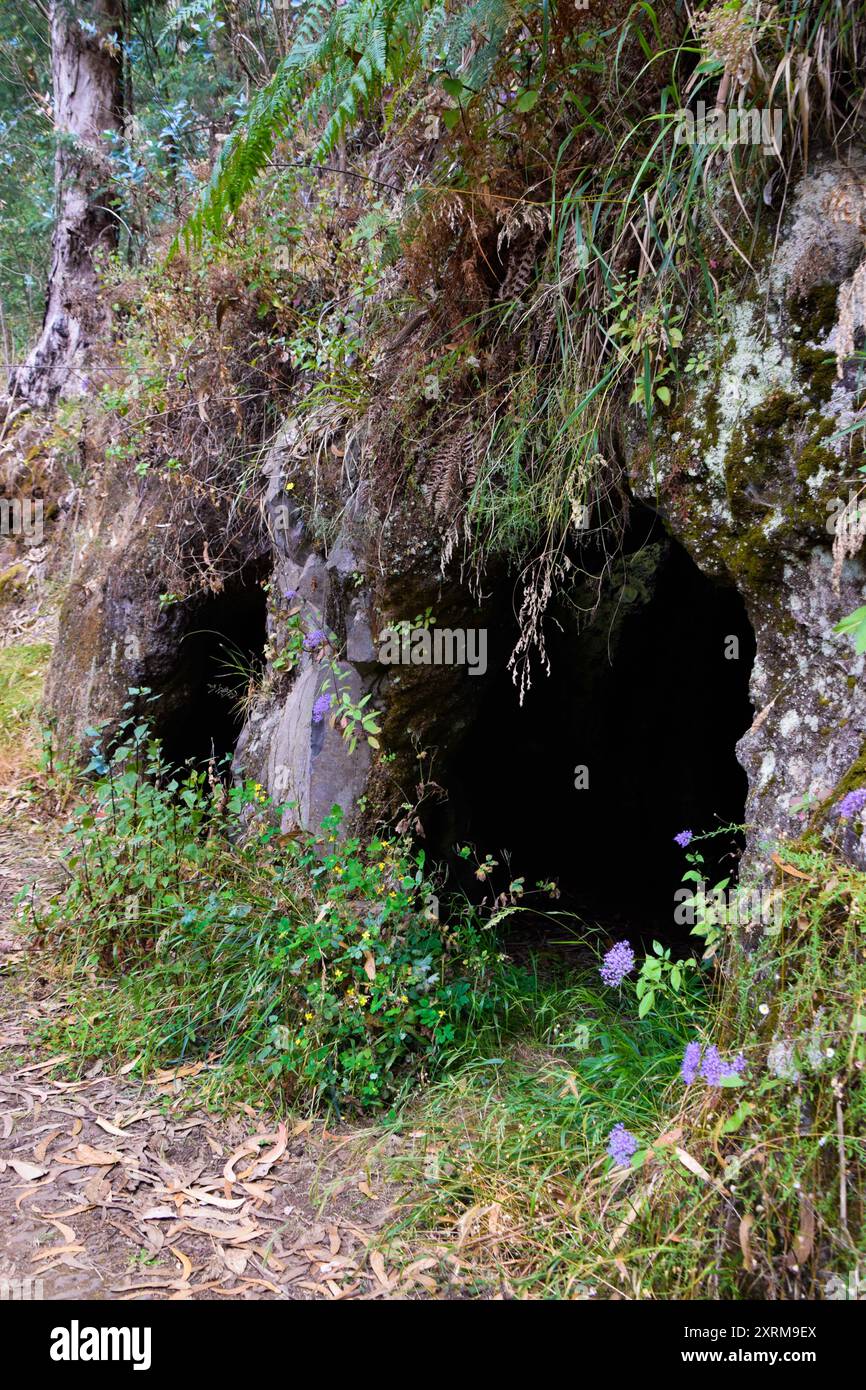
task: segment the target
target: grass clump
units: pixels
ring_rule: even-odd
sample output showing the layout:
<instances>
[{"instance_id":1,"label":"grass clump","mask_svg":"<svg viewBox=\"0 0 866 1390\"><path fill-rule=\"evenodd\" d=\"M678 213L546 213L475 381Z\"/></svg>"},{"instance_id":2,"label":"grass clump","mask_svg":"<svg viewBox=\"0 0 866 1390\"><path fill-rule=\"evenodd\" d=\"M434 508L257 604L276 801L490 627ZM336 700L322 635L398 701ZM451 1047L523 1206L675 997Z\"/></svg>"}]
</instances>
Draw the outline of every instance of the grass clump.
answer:
<instances>
[{"instance_id":1,"label":"grass clump","mask_svg":"<svg viewBox=\"0 0 866 1390\"><path fill-rule=\"evenodd\" d=\"M12 644L0 650L0 781L7 782L34 769L38 751L34 730L34 719L41 697L45 671L51 647L46 643Z\"/></svg>"}]
</instances>

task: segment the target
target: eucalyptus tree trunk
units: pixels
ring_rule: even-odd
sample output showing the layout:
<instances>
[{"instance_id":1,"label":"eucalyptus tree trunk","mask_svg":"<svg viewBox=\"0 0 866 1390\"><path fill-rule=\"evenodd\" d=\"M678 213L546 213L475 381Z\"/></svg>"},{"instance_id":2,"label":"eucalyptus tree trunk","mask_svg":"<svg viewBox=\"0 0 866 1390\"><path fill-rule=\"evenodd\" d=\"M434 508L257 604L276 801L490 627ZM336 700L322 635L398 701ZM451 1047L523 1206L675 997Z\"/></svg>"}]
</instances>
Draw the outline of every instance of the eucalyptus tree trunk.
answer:
<instances>
[{"instance_id":1,"label":"eucalyptus tree trunk","mask_svg":"<svg viewBox=\"0 0 866 1390\"><path fill-rule=\"evenodd\" d=\"M109 208L110 174L105 132L123 132L122 0L51 0L50 17L54 127L56 140L55 169L55 221L45 312L40 338L23 365L12 371L8 393L34 406L51 405L61 392L81 395L86 388L85 365L89 348L105 328L105 313L98 294L97 251L115 245L118 223Z\"/></svg>"}]
</instances>

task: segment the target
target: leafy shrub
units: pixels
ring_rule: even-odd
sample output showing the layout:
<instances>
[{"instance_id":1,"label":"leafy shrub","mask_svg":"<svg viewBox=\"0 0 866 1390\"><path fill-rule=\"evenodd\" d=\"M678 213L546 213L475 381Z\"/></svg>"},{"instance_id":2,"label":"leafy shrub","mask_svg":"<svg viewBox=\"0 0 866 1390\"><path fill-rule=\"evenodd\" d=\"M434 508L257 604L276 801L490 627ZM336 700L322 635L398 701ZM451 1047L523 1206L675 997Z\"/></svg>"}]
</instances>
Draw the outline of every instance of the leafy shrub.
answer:
<instances>
[{"instance_id":1,"label":"leafy shrub","mask_svg":"<svg viewBox=\"0 0 866 1390\"><path fill-rule=\"evenodd\" d=\"M498 960L480 927L468 916L446 927L437 921L422 851L391 837L341 838L341 811L336 806L316 834L297 829L282 833L266 793L254 782L228 789L210 770L180 773L166 766L147 722L129 719L114 752L106 759L96 729L91 768L97 778L67 825L69 885L42 923L73 959L80 984L80 1015L68 1039L84 1052L143 1051L145 1064L218 1054L233 1072L252 1070L279 1084L289 1097L368 1105L393 1098L414 1074L440 1064L469 1013L487 1006ZM108 971L111 988L96 988L99 969Z\"/></svg>"}]
</instances>

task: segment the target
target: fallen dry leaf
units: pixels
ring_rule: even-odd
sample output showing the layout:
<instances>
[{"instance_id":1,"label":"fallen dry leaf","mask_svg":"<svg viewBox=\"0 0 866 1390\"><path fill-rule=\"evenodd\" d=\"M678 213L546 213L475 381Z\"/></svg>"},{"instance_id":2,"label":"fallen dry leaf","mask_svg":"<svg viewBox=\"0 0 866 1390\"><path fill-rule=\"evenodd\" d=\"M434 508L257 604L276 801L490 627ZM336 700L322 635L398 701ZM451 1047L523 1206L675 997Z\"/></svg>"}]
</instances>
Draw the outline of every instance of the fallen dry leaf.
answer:
<instances>
[{"instance_id":1,"label":"fallen dry leaf","mask_svg":"<svg viewBox=\"0 0 866 1390\"><path fill-rule=\"evenodd\" d=\"M65 1166L113 1166L122 1160L123 1155L116 1151L98 1150L86 1144L79 1144L73 1152L75 1157L71 1159L63 1157L57 1158L57 1162Z\"/></svg>"},{"instance_id":2,"label":"fallen dry leaf","mask_svg":"<svg viewBox=\"0 0 866 1390\"><path fill-rule=\"evenodd\" d=\"M739 1241L742 1253L744 1270L749 1273L753 1272L755 1264L751 1249L750 1237L752 1228L754 1224L754 1216L749 1213L742 1217L739 1224Z\"/></svg>"},{"instance_id":3,"label":"fallen dry leaf","mask_svg":"<svg viewBox=\"0 0 866 1390\"><path fill-rule=\"evenodd\" d=\"M125 1130L100 1117L96 1116L93 1121L101 1128L107 1132L118 1137L128 1137Z\"/></svg>"},{"instance_id":4,"label":"fallen dry leaf","mask_svg":"<svg viewBox=\"0 0 866 1390\"><path fill-rule=\"evenodd\" d=\"M45 1175L48 1170L44 1167L28 1163L24 1161L15 1159L10 1159L9 1164L19 1176L28 1181L33 1181Z\"/></svg>"},{"instance_id":5,"label":"fallen dry leaf","mask_svg":"<svg viewBox=\"0 0 866 1390\"><path fill-rule=\"evenodd\" d=\"M177 1247L171 1246L169 1248L181 1264L182 1270L182 1283L188 1283L192 1271L192 1264L188 1257L180 1250Z\"/></svg>"},{"instance_id":6,"label":"fallen dry leaf","mask_svg":"<svg viewBox=\"0 0 866 1390\"><path fill-rule=\"evenodd\" d=\"M50 1247L34 1252L30 1258L35 1261L50 1257L55 1257L59 1255L69 1254L82 1252L86 1249L84 1245L72 1243L66 1243L59 1245Z\"/></svg>"},{"instance_id":7,"label":"fallen dry leaf","mask_svg":"<svg viewBox=\"0 0 866 1390\"><path fill-rule=\"evenodd\" d=\"M247 1263L247 1256L245 1252L239 1249L231 1247L225 1248L220 1246L220 1253L224 1262L229 1270L236 1275L244 1274Z\"/></svg>"},{"instance_id":8,"label":"fallen dry leaf","mask_svg":"<svg viewBox=\"0 0 866 1390\"><path fill-rule=\"evenodd\" d=\"M391 1285L386 1272L384 1257L380 1251L371 1251L369 1254L369 1262L375 1276L380 1285L386 1289L390 1289Z\"/></svg>"},{"instance_id":9,"label":"fallen dry leaf","mask_svg":"<svg viewBox=\"0 0 866 1390\"><path fill-rule=\"evenodd\" d=\"M712 1178L705 1168L685 1150L677 1145L674 1150L681 1162L687 1169L704 1182L714 1185L721 1191L725 1190L719 1180Z\"/></svg>"},{"instance_id":10,"label":"fallen dry leaf","mask_svg":"<svg viewBox=\"0 0 866 1390\"><path fill-rule=\"evenodd\" d=\"M777 853L771 853L772 862L785 873L798 879L808 881L812 881L812 876L784 862Z\"/></svg>"}]
</instances>

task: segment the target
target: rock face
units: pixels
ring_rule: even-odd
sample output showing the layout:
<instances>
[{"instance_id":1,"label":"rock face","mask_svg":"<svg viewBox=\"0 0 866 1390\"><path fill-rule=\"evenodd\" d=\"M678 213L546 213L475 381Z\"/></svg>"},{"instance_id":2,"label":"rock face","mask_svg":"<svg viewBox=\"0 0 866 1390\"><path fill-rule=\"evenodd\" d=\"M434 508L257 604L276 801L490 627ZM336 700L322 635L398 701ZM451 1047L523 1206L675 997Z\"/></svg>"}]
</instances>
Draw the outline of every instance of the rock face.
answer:
<instances>
[{"instance_id":1,"label":"rock face","mask_svg":"<svg viewBox=\"0 0 866 1390\"><path fill-rule=\"evenodd\" d=\"M90 495L85 521L75 536L74 573L66 591L44 699L62 742L81 742L88 726L116 724L132 689L148 688L158 698L154 703L139 701L139 712L148 711L173 754L182 752L188 736L194 746L197 709L214 674L203 662L201 635L219 625L241 641L248 613L262 597L255 587L269 553L253 527L234 540L222 535L222 570L211 569L207 587L200 587L185 601L167 601L177 575L190 560L194 546L184 541L185 530L195 537L195 552L201 552L201 523L209 534L219 534L221 520L193 521L185 502L155 480L130 483L121 470L108 470ZM193 746L188 751L197 756L207 749Z\"/></svg>"},{"instance_id":2,"label":"rock face","mask_svg":"<svg viewBox=\"0 0 866 1390\"><path fill-rule=\"evenodd\" d=\"M364 483L356 486L342 508L340 528L328 547L314 541L300 506L290 502L294 481L308 464L303 432L289 420L272 447L264 467L266 480L265 505L274 556L268 596L268 661L262 689L244 725L236 751L235 769L259 781L279 804L288 803L283 823L317 827L335 804L343 808L347 825L366 815L413 804L419 772L416 755L422 745L457 751L481 699L481 681L471 679L466 666L394 665L380 661L384 631L434 609L437 624L450 627L482 626L491 619L485 605L473 601L455 577L440 574L437 548L424 529L425 517L401 510L394 526L377 514ZM340 710L363 701L365 712L373 712L388 763L377 760L363 730L358 728L357 747L343 730ZM319 632L328 639L306 650ZM285 665L285 652L293 652L290 670Z\"/></svg>"},{"instance_id":3,"label":"rock face","mask_svg":"<svg viewBox=\"0 0 866 1390\"><path fill-rule=\"evenodd\" d=\"M864 174L851 165L819 167L794 193L777 248L764 247L763 272L746 293L725 291L719 305L721 327L690 345L700 366L652 451L644 437L634 437L624 451L633 495L658 510L669 530L706 574L740 591L758 642L750 689L756 717L737 749L749 779L747 865L760 874L770 840L798 834L811 813L826 814L830 799L866 777L866 696L863 685L864 658L832 627L866 600L866 573L858 553L866 528L856 515L863 456L858 434L844 433L859 405L855 365L837 375L837 347L848 357L859 328L857 295L849 296L848 322L838 323L839 294L863 260ZM478 713L483 682L467 678L467 669L387 667L378 661L381 629L434 608L437 622L453 626L499 626L512 599L509 584L486 602L473 601L457 576L440 572L438 538L420 490L410 483L384 518L369 499L357 436L340 449L339 526L325 541L310 529L310 507L293 501L295 480L310 475L309 449L297 424L288 422L272 447L265 463L267 538L247 547L237 561L267 580L267 663L237 744L234 767L262 783L279 803L291 803L284 819L315 827L336 802L349 815L413 801L417 748L436 745L453 760ZM130 683L160 690L169 710L189 700L192 674L182 670L182 641L202 615L196 604L164 608L157 603L161 528L173 514L151 492L104 510L91 550L67 601L48 697L68 731L117 714ZM387 760L379 757L361 729L354 752L333 714L360 705L375 714ZM506 649L490 658L504 666Z\"/></svg>"},{"instance_id":4,"label":"rock face","mask_svg":"<svg viewBox=\"0 0 866 1390\"><path fill-rule=\"evenodd\" d=\"M865 770L866 696L863 684L864 656L856 656L850 638L835 634L832 626L866 600L866 573L858 556L857 497L863 487L862 444L841 433L855 416L858 389L853 366L837 377L837 293L865 257L858 223L865 184L852 169L827 166L804 180L797 189L778 250L751 298L722 297L722 359L714 363L712 341L694 343L707 350L709 367L651 458L645 444L631 450L630 470L633 492L659 508L668 526L706 573L735 584L745 602L758 644L750 687L756 717L736 750L749 778L747 866L760 873L770 840L799 834L810 815Z\"/></svg>"},{"instance_id":5,"label":"rock face","mask_svg":"<svg viewBox=\"0 0 866 1390\"><path fill-rule=\"evenodd\" d=\"M353 752L329 716L344 693L353 704L373 695L376 658L369 618L370 596L360 584L363 579L362 499L357 498L326 561L312 543L298 507L287 502L287 462L300 442L297 426L289 421L271 449L264 469L267 481L265 507L273 542L274 561L269 586L268 625L269 666L263 691L246 719L236 750L235 767L261 783L278 804L288 804L283 823L317 827L336 803L350 817L364 793L371 768L371 748L362 736ZM295 633L296 666L289 679L281 679L279 662ZM345 649L345 660L332 662L331 635ZM315 708L319 699L330 700L329 709ZM312 645L312 636L321 633L325 640Z\"/></svg>"}]
</instances>

